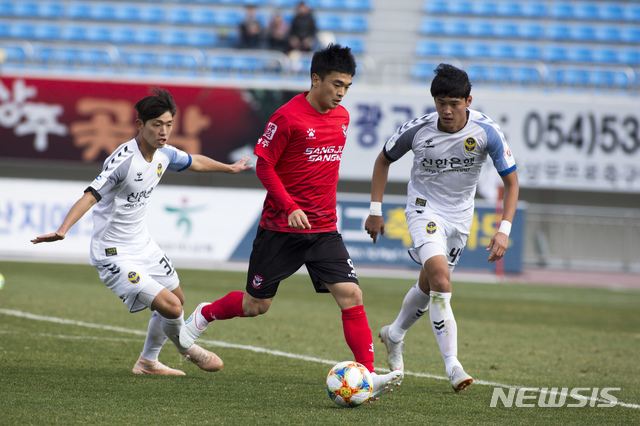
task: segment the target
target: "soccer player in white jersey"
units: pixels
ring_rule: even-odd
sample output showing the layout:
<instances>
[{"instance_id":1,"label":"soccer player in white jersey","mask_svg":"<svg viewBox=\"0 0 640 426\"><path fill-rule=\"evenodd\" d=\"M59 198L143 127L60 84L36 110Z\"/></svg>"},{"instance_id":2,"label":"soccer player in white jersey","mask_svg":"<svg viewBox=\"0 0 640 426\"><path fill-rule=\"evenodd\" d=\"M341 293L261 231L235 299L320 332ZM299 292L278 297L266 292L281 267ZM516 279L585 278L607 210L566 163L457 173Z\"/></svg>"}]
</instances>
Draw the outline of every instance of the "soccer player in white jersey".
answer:
<instances>
[{"instance_id":1,"label":"soccer player in white jersey","mask_svg":"<svg viewBox=\"0 0 640 426\"><path fill-rule=\"evenodd\" d=\"M90 264L96 268L101 279L126 305L131 313L149 308L152 312L143 350L133 369L134 374L185 375L183 371L171 368L158 361L158 355L167 338L173 342L181 354L205 371L218 371L224 365L217 355L197 345L186 347L180 345L179 334L184 322L183 309L184 299L177 274L169 259L150 236L145 221L149 198L166 170L179 171L187 169L199 172L218 172L237 173L252 167L246 164L249 156L230 165L219 162L203 155L190 155L167 144L177 109L173 98L167 90L156 88L153 94L138 101L135 106L138 116L135 123L139 133L135 138L119 146L105 161L102 171L84 192L83 196L73 205L57 231L31 240L33 244L62 240L70 228L93 207L93 231L90 250Z\"/></svg>"},{"instance_id":2,"label":"soccer player in white jersey","mask_svg":"<svg viewBox=\"0 0 640 426\"><path fill-rule=\"evenodd\" d=\"M466 388L474 381L464 370L458 358L457 345L457 326L450 304L452 289L450 275L459 260L470 232L474 208L474 198L481 169L486 157L490 157L504 184L505 191L502 221L498 231L492 238L487 249L489 262L494 262L502 258L507 250L509 233L516 209L519 190L515 161L499 126L487 116L469 108L472 102L471 87L466 72L448 64L439 64L430 88L437 111L405 123L387 142L375 162L372 181L370 214L365 223L365 229L376 244L379 232L384 236L384 224L381 205L390 165L411 150L414 156L407 193L406 220L414 246L410 251L411 257L422 265L418 281L407 293L398 316L392 324L382 327L379 336L387 348L390 369L403 370L404 335L428 310L432 328L442 355L451 385L456 392Z\"/></svg>"}]
</instances>

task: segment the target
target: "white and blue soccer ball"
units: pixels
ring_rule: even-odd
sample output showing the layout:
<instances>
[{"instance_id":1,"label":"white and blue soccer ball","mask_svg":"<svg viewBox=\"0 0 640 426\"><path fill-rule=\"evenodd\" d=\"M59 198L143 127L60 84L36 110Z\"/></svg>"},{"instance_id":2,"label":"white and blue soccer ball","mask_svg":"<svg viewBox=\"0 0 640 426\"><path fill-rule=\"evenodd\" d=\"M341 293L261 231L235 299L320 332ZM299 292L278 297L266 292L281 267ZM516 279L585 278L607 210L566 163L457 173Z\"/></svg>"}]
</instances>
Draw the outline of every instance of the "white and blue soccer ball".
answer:
<instances>
[{"instance_id":1,"label":"white and blue soccer ball","mask_svg":"<svg viewBox=\"0 0 640 426\"><path fill-rule=\"evenodd\" d=\"M5 280L4 276L0 273L0 290L2 290L3 289L5 284Z\"/></svg>"},{"instance_id":2,"label":"white and blue soccer ball","mask_svg":"<svg viewBox=\"0 0 640 426\"><path fill-rule=\"evenodd\" d=\"M342 407L356 407L364 403L370 398L373 388L373 380L370 373L365 366L354 361L344 361L335 365L328 374L326 382L329 396L336 404Z\"/></svg>"}]
</instances>

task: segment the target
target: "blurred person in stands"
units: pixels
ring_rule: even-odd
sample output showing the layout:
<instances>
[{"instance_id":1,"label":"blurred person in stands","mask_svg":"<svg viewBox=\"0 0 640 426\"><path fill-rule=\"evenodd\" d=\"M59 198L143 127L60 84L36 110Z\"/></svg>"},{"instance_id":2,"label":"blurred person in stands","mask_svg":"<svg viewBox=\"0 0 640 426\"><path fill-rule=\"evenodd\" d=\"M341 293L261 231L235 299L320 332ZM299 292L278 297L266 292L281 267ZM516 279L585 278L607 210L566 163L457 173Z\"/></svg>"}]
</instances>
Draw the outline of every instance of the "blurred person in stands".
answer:
<instances>
[{"instance_id":1,"label":"blurred person in stands","mask_svg":"<svg viewBox=\"0 0 640 426\"><path fill-rule=\"evenodd\" d=\"M276 10L267 28L267 41L269 49L281 51L286 53L289 49L288 34L289 28L280 11Z\"/></svg>"},{"instance_id":2,"label":"blurred person in stands","mask_svg":"<svg viewBox=\"0 0 640 426\"><path fill-rule=\"evenodd\" d=\"M118 296L132 313L149 308L152 312L142 353L132 369L134 374L185 375L183 371L168 367L157 359L166 339L171 340L182 355L205 371L218 371L224 365L217 355L197 345L181 346L179 334L184 322L183 308L184 298L177 273L168 257L149 235L145 220L150 197L166 170L179 172L187 169L198 172L216 172L237 173L253 167L247 164L248 156L232 164L224 164L203 155L190 155L168 144L177 108L173 98L167 90L156 88L152 94L140 100L134 105L138 115L135 124L139 132L135 138L122 144L105 160L102 171L84 191L84 195L72 206L57 231L31 239L33 244L63 240L71 227L93 207L93 230L90 249L90 264L96 268L103 283Z\"/></svg>"},{"instance_id":3,"label":"blurred person in stands","mask_svg":"<svg viewBox=\"0 0 640 426\"><path fill-rule=\"evenodd\" d=\"M240 24L240 40L239 47L242 48L257 49L263 47L264 30L262 25L257 16L257 8L254 6L247 6L245 19Z\"/></svg>"},{"instance_id":4,"label":"blurred person in stands","mask_svg":"<svg viewBox=\"0 0 640 426\"><path fill-rule=\"evenodd\" d=\"M180 336L183 347L193 344L210 323L240 317L255 317L268 311L281 283L305 265L316 293L330 293L340 309L344 337L356 361L362 364L371 372L373 379L372 401L399 386L403 378L403 371L377 374L374 370L373 340L366 313L363 306L363 296L352 260L337 228L337 187L341 157L346 142L349 123L349 113L341 104L351 84L356 71L355 60L349 48L338 45L332 45L314 53L310 67L311 89L296 96L276 111L270 118L263 135L259 138L254 152L258 157L255 172L267 191L262 213L249 262L245 291L234 291L211 303L201 303L187 320Z\"/></svg>"},{"instance_id":5,"label":"blurred person in stands","mask_svg":"<svg viewBox=\"0 0 640 426\"><path fill-rule=\"evenodd\" d=\"M291 23L289 31L289 49L295 51L311 51L316 44L317 32L316 22L310 7L303 1L298 3L296 9L296 13Z\"/></svg>"},{"instance_id":6,"label":"blurred person in stands","mask_svg":"<svg viewBox=\"0 0 640 426\"><path fill-rule=\"evenodd\" d=\"M516 210L519 191L515 160L497 123L482 113L471 109L471 85L466 72L448 64L441 64L436 68L430 89L436 108L435 112L408 121L387 141L375 162L372 177L370 214L365 222L365 229L375 244L379 234L384 235L384 220L382 216L382 203L390 165L412 150L414 157L407 193L406 220L414 246L409 252L413 260L422 265L418 281L406 294L400 312L394 322L381 328L379 336L387 349L389 367L393 370L403 370L404 335L428 310L432 329L443 358L447 375L455 392L466 389L474 380L465 372L458 358L457 326L450 304L452 292L451 273L459 261L471 229L474 213L474 198L482 166L488 156L503 181L505 192L501 225L488 244L488 262L495 262L503 257L508 247L509 235Z\"/></svg>"}]
</instances>

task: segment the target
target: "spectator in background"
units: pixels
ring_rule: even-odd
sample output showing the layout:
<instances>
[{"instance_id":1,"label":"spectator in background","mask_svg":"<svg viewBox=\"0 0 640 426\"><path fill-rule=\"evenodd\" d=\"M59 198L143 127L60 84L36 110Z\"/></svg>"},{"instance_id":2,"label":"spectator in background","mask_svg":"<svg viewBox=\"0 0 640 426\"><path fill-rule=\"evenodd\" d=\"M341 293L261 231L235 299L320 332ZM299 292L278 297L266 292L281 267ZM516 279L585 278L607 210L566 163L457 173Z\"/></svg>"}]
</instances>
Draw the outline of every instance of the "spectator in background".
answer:
<instances>
[{"instance_id":1,"label":"spectator in background","mask_svg":"<svg viewBox=\"0 0 640 426\"><path fill-rule=\"evenodd\" d=\"M280 11L276 10L267 28L267 41L269 49L281 51L286 53L289 49L289 45L287 37L289 28Z\"/></svg>"},{"instance_id":2,"label":"spectator in background","mask_svg":"<svg viewBox=\"0 0 640 426\"><path fill-rule=\"evenodd\" d=\"M315 19L309 6L303 1L302 1L297 4L296 13L291 23L289 34L289 46L291 50L304 51L310 51L314 48L316 41L317 29Z\"/></svg>"},{"instance_id":3,"label":"spectator in background","mask_svg":"<svg viewBox=\"0 0 640 426\"><path fill-rule=\"evenodd\" d=\"M246 16L244 20L240 25L240 39L239 48L247 48L256 49L262 47L263 39L263 29L262 25L258 19L256 13L256 6L246 6Z\"/></svg>"}]
</instances>

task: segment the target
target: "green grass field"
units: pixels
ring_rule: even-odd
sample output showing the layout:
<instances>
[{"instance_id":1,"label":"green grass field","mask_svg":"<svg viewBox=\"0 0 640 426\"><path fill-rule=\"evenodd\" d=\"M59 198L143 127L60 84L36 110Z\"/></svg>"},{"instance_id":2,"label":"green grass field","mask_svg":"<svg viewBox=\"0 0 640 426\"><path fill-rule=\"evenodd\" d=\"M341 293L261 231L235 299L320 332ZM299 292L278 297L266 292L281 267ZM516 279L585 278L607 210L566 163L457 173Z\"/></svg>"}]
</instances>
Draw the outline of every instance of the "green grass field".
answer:
<instances>
[{"instance_id":1,"label":"green grass field","mask_svg":"<svg viewBox=\"0 0 640 426\"><path fill-rule=\"evenodd\" d=\"M100 281L94 269L87 265L0 262L6 285L0 293L0 424L209 424L224 425L281 424L640 424L640 291L454 282L453 307L459 330L459 359L477 382L466 391L455 395L444 376L444 366L428 321L423 319L407 334L405 360L407 372L402 386L376 403L352 409L340 409L327 396L324 380L333 363L353 358L343 338L339 309L330 295L316 295L307 276L299 273L283 283L269 313L258 318L223 321L212 324L202 336L201 344L219 354L226 366L218 373L206 373L181 358L169 341L159 357L167 365L185 370L188 376L174 377L135 376L130 372L143 346L149 311L132 314ZM605 409L595 400L578 409L566 405L578 402L570 398L561 408L489 407L494 389L499 386L541 388L622 388L612 393L620 404ZM380 327L393 321L413 280L360 277L368 318L375 337L376 368L387 368L385 348L376 336ZM215 300L231 290L244 290L245 273L239 272L179 270L188 316L199 302ZM528 391L529 401L537 401L538 391Z\"/></svg>"}]
</instances>

